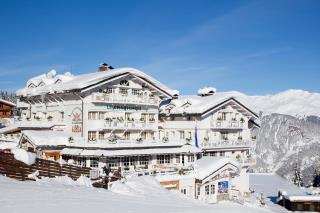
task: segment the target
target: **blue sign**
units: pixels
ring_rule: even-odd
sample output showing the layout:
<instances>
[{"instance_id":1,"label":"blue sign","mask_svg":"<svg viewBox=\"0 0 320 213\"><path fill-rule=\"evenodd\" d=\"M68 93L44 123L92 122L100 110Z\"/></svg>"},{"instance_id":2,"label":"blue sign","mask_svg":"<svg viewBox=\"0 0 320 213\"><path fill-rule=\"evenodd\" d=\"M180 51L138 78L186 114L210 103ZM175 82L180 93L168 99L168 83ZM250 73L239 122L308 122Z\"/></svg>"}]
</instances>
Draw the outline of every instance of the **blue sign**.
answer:
<instances>
[{"instance_id":1,"label":"blue sign","mask_svg":"<svg viewBox=\"0 0 320 213\"><path fill-rule=\"evenodd\" d=\"M222 193L228 193L228 181L220 181L222 182L218 182L218 193L224 194Z\"/></svg>"}]
</instances>

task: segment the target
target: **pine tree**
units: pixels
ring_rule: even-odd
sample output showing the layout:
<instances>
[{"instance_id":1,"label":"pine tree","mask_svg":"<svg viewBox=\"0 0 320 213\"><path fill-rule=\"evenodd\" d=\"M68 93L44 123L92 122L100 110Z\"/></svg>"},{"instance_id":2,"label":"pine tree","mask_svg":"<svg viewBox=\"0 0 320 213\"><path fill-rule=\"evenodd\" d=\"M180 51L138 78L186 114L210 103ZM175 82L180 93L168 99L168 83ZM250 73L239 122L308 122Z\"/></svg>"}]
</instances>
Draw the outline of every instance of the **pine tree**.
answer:
<instances>
[{"instance_id":1,"label":"pine tree","mask_svg":"<svg viewBox=\"0 0 320 213\"><path fill-rule=\"evenodd\" d=\"M315 169L315 171L313 181L313 187L320 187L320 171Z\"/></svg>"},{"instance_id":2,"label":"pine tree","mask_svg":"<svg viewBox=\"0 0 320 213\"><path fill-rule=\"evenodd\" d=\"M293 182L296 186L301 187L303 186L302 176L300 168L298 165L298 163L296 163L294 169L294 175Z\"/></svg>"}]
</instances>

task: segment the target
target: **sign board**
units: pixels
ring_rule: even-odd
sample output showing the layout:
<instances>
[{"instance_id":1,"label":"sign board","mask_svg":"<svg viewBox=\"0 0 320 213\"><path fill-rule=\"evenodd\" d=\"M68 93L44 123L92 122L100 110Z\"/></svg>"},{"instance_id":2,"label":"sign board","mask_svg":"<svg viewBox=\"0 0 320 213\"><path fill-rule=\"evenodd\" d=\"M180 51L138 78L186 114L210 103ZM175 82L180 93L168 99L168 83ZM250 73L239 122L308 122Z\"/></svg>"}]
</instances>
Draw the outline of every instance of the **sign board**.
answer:
<instances>
[{"instance_id":1,"label":"sign board","mask_svg":"<svg viewBox=\"0 0 320 213\"><path fill-rule=\"evenodd\" d=\"M72 113L71 117L72 115L72 132L75 133L81 133L82 131L82 110L78 107L77 107L73 109Z\"/></svg>"},{"instance_id":2,"label":"sign board","mask_svg":"<svg viewBox=\"0 0 320 213\"><path fill-rule=\"evenodd\" d=\"M107 105L106 106L107 110L114 110L129 111L140 111L142 110L141 106L136 106L120 105L113 105L109 104Z\"/></svg>"},{"instance_id":3,"label":"sign board","mask_svg":"<svg viewBox=\"0 0 320 213\"><path fill-rule=\"evenodd\" d=\"M229 193L228 192L228 184L229 186L228 181L220 181L222 182L218 182L218 193L223 194Z\"/></svg>"}]
</instances>

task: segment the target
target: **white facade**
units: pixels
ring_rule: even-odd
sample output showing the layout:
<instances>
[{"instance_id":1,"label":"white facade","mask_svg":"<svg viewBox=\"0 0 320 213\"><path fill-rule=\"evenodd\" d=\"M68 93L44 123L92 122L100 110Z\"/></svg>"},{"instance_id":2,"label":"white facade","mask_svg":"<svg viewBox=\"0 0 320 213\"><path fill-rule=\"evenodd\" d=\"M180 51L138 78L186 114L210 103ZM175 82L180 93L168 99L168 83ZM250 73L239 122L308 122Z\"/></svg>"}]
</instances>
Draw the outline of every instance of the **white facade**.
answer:
<instances>
[{"instance_id":1,"label":"white facade","mask_svg":"<svg viewBox=\"0 0 320 213\"><path fill-rule=\"evenodd\" d=\"M74 161L81 165L101 168L105 166L125 168L130 171L142 168L155 169L175 169L182 166L190 167L197 158L201 157L200 153L213 156L217 155L236 158L240 161L247 162L252 152L254 145L254 140L251 134L251 128L255 128L258 117L240 101L228 93L217 93L214 88L201 90L201 96L184 96L178 97L178 92L170 89L153 78L138 70L131 68L119 68L75 76L69 73L59 75L52 71L28 80L26 87L18 91L19 100L17 106L21 111L21 119L11 127L0 130L0 134L7 132L21 132L20 144L27 143L31 144L38 152L46 157L52 156ZM63 135L57 145L51 140L47 143L45 138L47 130L56 131L57 135ZM38 130L32 133L23 130ZM206 91L212 95L207 96Z\"/></svg>"},{"instance_id":2,"label":"white facade","mask_svg":"<svg viewBox=\"0 0 320 213\"><path fill-rule=\"evenodd\" d=\"M250 164L254 163L255 136L252 135L252 128L258 128L258 116L229 93L213 93L208 96L183 96L166 104L161 106L160 119L160 124L162 128L160 131L160 136L163 140L176 141L183 143L187 142L191 144L197 144L203 151L204 155L213 156L218 156L233 157L246 164Z\"/></svg>"}]
</instances>

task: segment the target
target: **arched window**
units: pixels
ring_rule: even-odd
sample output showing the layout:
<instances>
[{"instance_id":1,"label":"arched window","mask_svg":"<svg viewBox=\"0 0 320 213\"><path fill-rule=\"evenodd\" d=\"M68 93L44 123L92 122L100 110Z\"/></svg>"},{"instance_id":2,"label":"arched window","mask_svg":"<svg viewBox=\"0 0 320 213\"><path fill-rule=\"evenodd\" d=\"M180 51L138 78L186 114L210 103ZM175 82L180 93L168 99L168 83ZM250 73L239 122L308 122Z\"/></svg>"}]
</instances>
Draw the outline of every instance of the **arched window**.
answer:
<instances>
[{"instance_id":1,"label":"arched window","mask_svg":"<svg viewBox=\"0 0 320 213\"><path fill-rule=\"evenodd\" d=\"M129 86L129 82L126 80L121 80L120 83L121 86Z\"/></svg>"}]
</instances>

